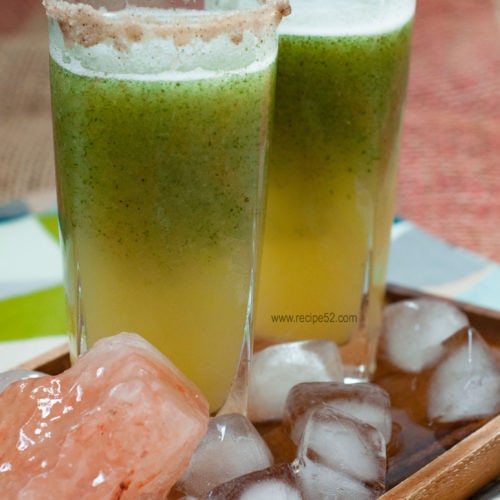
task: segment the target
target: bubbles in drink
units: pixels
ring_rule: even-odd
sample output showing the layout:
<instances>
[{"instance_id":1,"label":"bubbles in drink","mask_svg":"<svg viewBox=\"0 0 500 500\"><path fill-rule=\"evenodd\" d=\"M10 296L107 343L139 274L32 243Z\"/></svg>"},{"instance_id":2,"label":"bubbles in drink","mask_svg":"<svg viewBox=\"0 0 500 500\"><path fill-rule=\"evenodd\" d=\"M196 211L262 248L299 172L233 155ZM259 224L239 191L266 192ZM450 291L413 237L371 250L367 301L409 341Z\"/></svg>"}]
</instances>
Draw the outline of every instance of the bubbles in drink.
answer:
<instances>
[{"instance_id":1,"label":"bubbles in drink","mask_svg":"<svg viewBox=\"0 0 500 500\"><path fill-rule=\"evenodd\" d=\"M405 372L418 372L436 362L443 351L442 342L469 323L465 314L454 305L441 301L423 298L413 300L401 301L386 307L384 313L384 326L380 343L379 356Z\"/></svg>"},{"instance_id":2,"label":"bubbles in drink","mask_svg":"<svg viewBox=\"0 0 500 500\"><path fill-rule=\"evenodd\" d=\"M211 490L218 485L234 478L251 472L269 467L273 462L272 455L264 441L250 421L240 414L229 414L215 417L211 419L208 430L192 457L188 468L176 486L187 494L202 498Z\"/></svg>"},{"instance_id":3,"label":"bubbles in drink","mask_svg":"<svg viewBox=\"0 0 500 500\"><path fill-rule=\"evenodd\" d=\"M337 346L334 342L323 340L312 340L308 341L291 342L271 346L255 354L253 358L249 386L249 418L254 422L270 420L278 420L282 418L286 400L289 390L295 385L302 382L317 381L341 381L343 377L341 361Z\"/></svg>"}]
</instances>

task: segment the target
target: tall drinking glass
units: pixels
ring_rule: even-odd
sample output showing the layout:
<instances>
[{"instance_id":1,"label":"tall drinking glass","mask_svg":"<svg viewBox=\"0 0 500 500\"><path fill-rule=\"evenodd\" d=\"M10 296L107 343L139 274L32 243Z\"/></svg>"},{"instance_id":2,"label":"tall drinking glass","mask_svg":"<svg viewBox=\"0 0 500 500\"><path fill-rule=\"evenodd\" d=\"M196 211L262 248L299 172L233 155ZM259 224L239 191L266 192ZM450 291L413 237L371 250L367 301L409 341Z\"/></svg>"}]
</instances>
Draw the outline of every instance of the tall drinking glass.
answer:
<instances>
[{"instance_id":1,"label":"tall drinking glass","mask_svg":"<svg viewBox=\"0 0 500 500\"><path fill-rule=\"evenodd\" d=\"M259 278L255 330L256 337L266 343L317 338L332 339L339 345L347 381L367 380L373 371L380 326L395 191L401 121L407 83L414 0L291 0L292 15L285 19L278 30L280 34L275 119L269 169L268 191L261 273Z\"/></svg>"},{"instance_id":2,"label":"tall drinking glass","mask_svg":"<svg viewBox=\"0 0 500 500\"><path fill-rule=\"evenodd\" d=\"M238 367L241 350L248 355L259 218L262 211L263 178L270 114L273 102L277 41L276 28L287 5L286 0L214 1L89 0L84 2L44 0L49 20L50 69L59 211L72 358L78 356L100 338L124 331L138 332L161 350L204 391L214 412L223 405Z\"/></svg>"}]
</instances>

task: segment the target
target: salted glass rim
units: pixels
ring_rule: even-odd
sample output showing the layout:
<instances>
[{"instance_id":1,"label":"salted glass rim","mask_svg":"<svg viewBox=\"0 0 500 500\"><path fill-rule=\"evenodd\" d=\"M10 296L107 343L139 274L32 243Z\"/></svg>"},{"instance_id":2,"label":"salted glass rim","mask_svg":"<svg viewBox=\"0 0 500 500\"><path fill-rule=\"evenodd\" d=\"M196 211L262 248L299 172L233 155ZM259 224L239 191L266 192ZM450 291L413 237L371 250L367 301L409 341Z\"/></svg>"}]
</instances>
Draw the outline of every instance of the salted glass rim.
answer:
<instances>
[{"instance_id":1,"label":"salted glass rim","mask_svg":"<svg viewBox=\"0 0 500 500\"><path fill-rule=\"evenodd\" d=\"M182 46L191 42L193 38L198 37L207 42L221 35L229 34L235 44L242 40L244 31L251 31L258 36L275 32L283 17L291 12L289 0L257 0L255 8L237 8L229 10L203 10L162 8L144 9L127 6L119 10L110 11L103 8L98 9L87 3L75 3L65 0L42 0L47 16L57 22L63 34L66 45L70 46L76 43L84 47L90 47L105 42L110 42L119 50L127 49L128 44L152 38L172 38L177 46Z\"/></svg>"}]
</instances>

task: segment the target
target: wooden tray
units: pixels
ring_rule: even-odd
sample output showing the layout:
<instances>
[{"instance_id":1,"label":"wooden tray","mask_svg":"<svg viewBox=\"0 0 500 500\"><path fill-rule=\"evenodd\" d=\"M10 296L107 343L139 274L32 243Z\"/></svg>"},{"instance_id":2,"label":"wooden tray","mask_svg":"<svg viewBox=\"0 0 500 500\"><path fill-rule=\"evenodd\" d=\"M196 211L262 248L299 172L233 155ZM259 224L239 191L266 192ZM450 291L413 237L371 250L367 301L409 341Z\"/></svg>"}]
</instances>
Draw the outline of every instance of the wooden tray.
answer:
<instances>
[{"instance_id":1,"label":"wooden tray","mask_svg":"<svg viewBox=\"0 0 500 500\"><path fill-rule=\"evenodd\" d=\"M385 500L411 499L416 500L431 499L450 500L467 499L482 487L500 476L500 414L490 419L470 421L449 427L448 431L443 431L440 441L445 451L440 450L435 446L429 446L425 449L414 450L409 460L418 469L412 470L387 492L381 498ZM482 308L468 304L446 299L441 299L456 305L466 313L472 326L478 330L486 341L500 354L500 312ZM431 295L395 286L389 284L386 295L389 302L405 299Z\"/></svg>"},{"instance_id":2,"label":"wooden tray","mask_svg":"<svg viewBox=\"0 0 500 500\"><path fill-rule=\"evenodd\" d=\"M426 435L418 439L413 449L409 449L402 457L396 457L391 465L390 450L392 444L388 444L389 458L388 484L390 488L381 498L385 500L400 500L404 499L421 500L437 499L442 500L453 500L466 499L486 485L500 476L500 414L492 418L464 422L436 431L440 437L426 441ZM467 304L449 300L447 301L457 305L466 313L472 326L476 328L491 345L500 352L500 312L484 309ZM69 356L66 346L62 346L32 360L20 367L40 370L53 375L57 374L70 367ZM390 285L387 289L387 302L430 295ZM264 428L264 437L271 447L281 446L280 439L271 433L266 437ZM385 387L392 396L393 387L376 377L375 381ZM412 398L409 393L406 398Z\"/></svg>"}]
</instances>

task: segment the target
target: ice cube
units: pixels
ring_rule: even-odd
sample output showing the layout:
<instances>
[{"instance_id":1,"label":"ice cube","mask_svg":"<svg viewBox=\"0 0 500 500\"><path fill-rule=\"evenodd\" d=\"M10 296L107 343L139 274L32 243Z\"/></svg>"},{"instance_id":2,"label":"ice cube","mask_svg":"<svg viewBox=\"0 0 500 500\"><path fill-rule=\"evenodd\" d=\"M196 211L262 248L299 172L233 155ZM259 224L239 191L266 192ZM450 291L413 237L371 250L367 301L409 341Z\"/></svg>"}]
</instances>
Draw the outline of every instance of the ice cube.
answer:
<instances>
[{"instance_id":1,"label":"ice cube","mask_svg":"<svg viewBox=\"0 0 500 500\"><path fill-rule=\"evenodd\" d=\"M307 341L291 342L271 346L256 353L253 358L249 386L249 405L248 414L250 419L255 422L260 422L270 420L280 420L283 416L284 408L288 392L295 385L302 382L321 381L339 381L343 379L341 360L336 343L325 340L311 340Z\"/></svg>"},{"instance_id":2,"label":"ice cube","mask_svg":"<svg viewBox=\"0 0 500 500\"><path fill-rule=\"evenodd\" d=\"M42 372L24 369L15 369L0 373L0 393L9 385L13 382L24 379L41 377L47 375Z\"/></svg>"},{"instance_id":3,"label":"ice cube","mask_svg":"<svg viewBox=\"0 0 500 500\"><path fill-rule=\"evenodd\" d=\"M386 443L390 441L392 426L390 398L387 392L378 385L367 383L348 384L333 382L310 382L296 385L290 390L285 407L284 423L290 427L292 440L297 444L300 440L308 413L318 406L328 406L345 414L356 418L361 421L369 424L378 429L382 434Z\"/></svg>"},{"instance_id":4,"label":"ice cube","mask_svg":"<svg viewBox=\"0 0 500 500\"><path fill-rule=\"evenodd\" d=\"M211 418L207 433L199 445L192 457L188 468L178 483L177 488L187 494L203 498L206 494L216 486L237 477L257 470L264 469L272 465L273 459L270 451L263 439L249 420L240 414L228 414Z\"/></svg>"},{"instance_id":5,"label":"ice cube","mask_svg":"<svg viewBox=\"0 0 500 500\"><path fill-rule=\"evenodd\" d=\"M69 369L61 375L30 379L12 383L0 395L0 408L9 409L0 413L0 488L2 498L35 498L39 500L66 498L105 499L163 498L187 467L191 455L205 433L208 425L208 404L197 388L158 351L138 335L120 334L99 341Z\"/></svg>"},{"instance_id":6,"label":"ice cube","mask_svg":"<svg viewBox=\"0 0 500 500\"><path fill-rule=\"evenodd\" d=\"M371 489L362 482L336 470L316 462L304 456L301 461L296 460L295 465L298 470L297 475L297 480L304 499L309 500L371 500L380 497L380 491Z\"/></svg>"},{"instance_id":7,"label":"ice cube","mask_svg":"<svg viewBox=\"0 0 500 500\"><path fill-rule=\"evenodd\" d=\"M457 331L464 327L469 325L468 319L464 313L454 305L438 300L421 298L419 299L401 301L387 306L384 312L384 326L380 343L379 356L404 371L417 373L436 362L443 351L442 343Z\"/></svg>"},{"instance_id":8,"label":"ice cube","mask_svg":"<svg viewBox=\"0 0 500 500\"><path fill-rule=\"evenodd\" d=\"M463 328L444 343L446 351L430 377L428 393L428 416L430 420L440 422L449 422L489 416L500 412L500 369L499 364L491 349L478 332L472 328Z\"/></svg>"},{"instance_id":9,"label":"ice cube","mask_svg":"<svg viewBox=\"0 0 500 500\"><path fill-rule=\"evenodd\" d=\"M206 500L301 500L304 498L301 494L296 483L296 475L289 464L281 464L238 477L215 488L207 495Z\"/></svg>"},{"instance_id":10,"label":"ice cube","mask_svg":"<svg viewBox=\"0 0 500 500\"><path fill-rule=\"evenodd\" d=\"M376 498L385 489L386 453L385 440L380 432L372 426L340 413L327 406L318 406L309 413L297 454L296 464L298 469L299 480L308 498ZM355 490L357 495L351 495Z\"/></svg>"}]
</instances>

